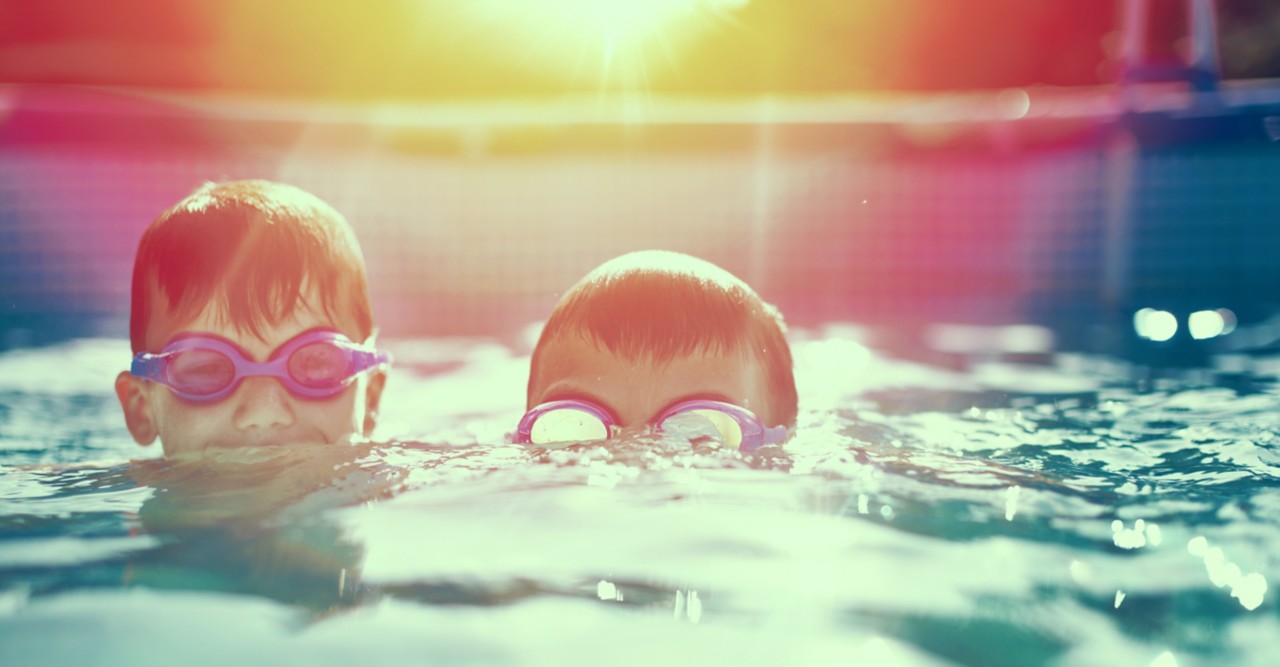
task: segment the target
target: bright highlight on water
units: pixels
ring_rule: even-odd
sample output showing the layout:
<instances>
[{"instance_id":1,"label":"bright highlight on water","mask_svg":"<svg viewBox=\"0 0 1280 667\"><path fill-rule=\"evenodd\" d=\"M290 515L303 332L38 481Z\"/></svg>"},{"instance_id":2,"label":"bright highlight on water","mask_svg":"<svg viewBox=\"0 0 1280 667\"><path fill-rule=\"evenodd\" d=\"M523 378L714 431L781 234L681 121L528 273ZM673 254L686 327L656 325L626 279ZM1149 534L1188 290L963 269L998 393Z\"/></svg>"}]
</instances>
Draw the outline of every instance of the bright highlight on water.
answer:
<instances>
[{"instance_id":1,"label":"bright highlight on water","mask_svg":"<svg viewBox=\"0 0 1280 667\"><path fill-rule=\"evenodd\" d=\"M414 438L344 449L228 453L216 461L190 465L137 461L101 381L119 357L121 341L88 342L0 355L6 406L0 580L0 656L5 663L93 661L109 656L135 664L161 664L139 646L176 646L176 618L206 617L196 665L231 659L247 645L257 654L320 659L356 645L366 659L480 660L522 665L533 657L565 662L626 648L628 654L658 661L674 646L690 659L783 662L802 656L852 655L910 666L973 661L993 664L1110 663L1201 665L1238 661L1265 648L1280 629L1274 615L1277 479L1280 401L1271 378L1257 377L1247 391L1169 381L1159 390L1135 391L1111 364L1060 364L1048 370L1065 391L990 390L977 375L899 361L868 350L836 329L799 334L797 378L809 400L793 440L748 455L714 442L655 434L550 448L507 444L520 401L504 395L528 359L485 342L391 341L386 345L401 361L451 352L455 371L403 374L385 423ZM38 385L20 369L42 367L55 359L72 370L60 384ZM547 622L584 630L579 641L550 646L542 639ZM84 638L76 643L46 642L43 627ZM485 383L490 392L448 393L459 382ZM105 632L110 621L133 621L130 633Z\"/></svg>"}]
</instances>

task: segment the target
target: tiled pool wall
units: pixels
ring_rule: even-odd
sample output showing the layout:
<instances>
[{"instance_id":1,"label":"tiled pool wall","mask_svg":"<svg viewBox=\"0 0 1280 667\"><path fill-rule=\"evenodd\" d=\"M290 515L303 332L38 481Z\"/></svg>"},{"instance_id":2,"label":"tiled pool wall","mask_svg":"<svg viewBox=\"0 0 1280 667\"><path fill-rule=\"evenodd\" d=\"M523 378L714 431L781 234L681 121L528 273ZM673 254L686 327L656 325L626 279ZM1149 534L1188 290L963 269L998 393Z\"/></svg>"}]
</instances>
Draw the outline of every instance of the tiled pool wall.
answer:
<instances>
[{"instance_id":1,"label":"tiled pool wall","mask_svg":"<svg viewBox=\"0 0 1280 667\"><path fill-rule=\"evenodd\" d=\"M386 335L507 335L544 316L561 292L597 263L631 249L668 248L702 256L741 276L800 325L841 319L897 325L941 321L983 323L1037 322L1053 326L1067 342L1081 327L1115 323L1141 306L1233 308L1246 317L1269 314L1280 279L1280 146L1263 143L1217 143L1138 149L1101 141L1023 151L984 145L936 150L887 148L865 141L887 128L830 126L690 127L666 133L638 130L616 142L568 141L554 134L506 148L443 150L398 135L336 144L318 135L343 129L295 130L287 141L254 143L250 132L227 144L129 142L128 137L10 141L0 156L0 345L7 347L84 335L126 336L131 261L138 237L155 215L205 180L270 177L314 191L349 217L365 249L378 319Z\"/></svg>"}]
</instances>

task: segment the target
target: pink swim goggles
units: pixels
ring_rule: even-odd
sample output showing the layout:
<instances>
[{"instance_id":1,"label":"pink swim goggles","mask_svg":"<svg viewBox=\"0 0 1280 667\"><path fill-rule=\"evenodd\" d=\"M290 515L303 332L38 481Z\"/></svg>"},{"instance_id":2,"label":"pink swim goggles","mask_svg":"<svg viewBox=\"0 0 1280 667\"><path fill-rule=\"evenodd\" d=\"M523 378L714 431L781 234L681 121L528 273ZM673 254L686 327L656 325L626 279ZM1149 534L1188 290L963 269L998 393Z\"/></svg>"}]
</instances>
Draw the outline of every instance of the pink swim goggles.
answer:
<instances>
[{"instance_id":1,"label":"pink swim goggles","mask_svg":"<svg viewBox=\"0 0 1280 667\"><path fill-rule=\"evenodd\" d=\"M142 352L134 356L130 371L134 376L150 379L168 386L179 398L196 403L211 403L223 400L233 393L245 377L275 377L291 393L304 399L324 399L340 394L360 373L389 366L392 357L369 346L355 343L342 334L332 330L311 330L294 337L275 350L267 362L251 361L243 349L226 339L210 334L186 334L172 340L157 354Z\"/></svg>"},{"instance_id":2,"label":"pink swim goggles","mask_svg":"<svg viewBox=\"0 0 1280 667\"><path fill-rule=\"evenodd\" d=\"M652 423L657 430L692 433L714 437L723 444L744 451L752 451L763 445L780 443L789 436L786 426L767 427L749 410L726 402L698 399L679 402L664 410ZM564 399L541 404L528 411L520 421L516 433L516 442L524 444L545 444L609 439L620 431L620 425L608 410L592 402L576 399Z\"/></svg>"}]
</instances>

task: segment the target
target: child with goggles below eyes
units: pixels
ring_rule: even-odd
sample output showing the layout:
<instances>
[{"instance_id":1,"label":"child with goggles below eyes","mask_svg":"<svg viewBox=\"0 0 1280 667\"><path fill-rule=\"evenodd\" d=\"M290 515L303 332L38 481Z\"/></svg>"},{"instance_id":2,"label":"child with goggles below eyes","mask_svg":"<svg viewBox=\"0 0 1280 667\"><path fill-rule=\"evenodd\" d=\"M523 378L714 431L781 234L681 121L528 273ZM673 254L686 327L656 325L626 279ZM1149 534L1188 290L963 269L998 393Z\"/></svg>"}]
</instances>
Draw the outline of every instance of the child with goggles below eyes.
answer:
<instances>
[{"instance_id":1,"label":"child with goggles below eyes","mask_svg":"<svg viewBox=\"0 0 1280 667\"><path fill-rule=\"evenodd\" d=\"M533 351L527 394L527 412L516 428L516 442L538 444L606 439L628 429L646 428L709 436L744 452L785 440L796 422L797 402L791 355L781 315L739 279L711 263L687 255L661 251L643 251L620 256L598 267L575 285L554 308Z\"/></svg>"},{"instance_id":2,"label":"child with goggles below eyes","mask_svg":"<svg viewBox=\"0 0 1280 667\"><path fill-rule=\"evenodd\" d=\"M375 332L363 257L353 232L341 214L315 196L291 186L265 181L206 183L153 221L140 240L133 272L130 333L134 356L130 370L120 373L114 385L131 435L142 446L160 440L165 456L196 454L215 448L342 442L371 435L390 358L372 347Z\"/></svg>"}]
</instances>

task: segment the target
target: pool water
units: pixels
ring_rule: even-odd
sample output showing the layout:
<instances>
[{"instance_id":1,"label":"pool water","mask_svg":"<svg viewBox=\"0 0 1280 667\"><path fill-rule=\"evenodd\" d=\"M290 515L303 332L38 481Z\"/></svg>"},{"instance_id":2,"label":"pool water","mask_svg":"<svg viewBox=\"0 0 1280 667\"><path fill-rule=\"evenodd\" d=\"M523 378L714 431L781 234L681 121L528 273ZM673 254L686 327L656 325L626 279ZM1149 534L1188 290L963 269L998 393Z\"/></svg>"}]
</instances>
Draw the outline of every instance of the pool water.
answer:
<instances>
[{"instance_id":1,"label":"pool water","mask_svg":"<svg viewBox=\"0 0 1280 667\"><path fill-rule=\"evenodd\" d=\"M168 463L128 439L110 385L129 353L125 340L88 340L0 354L0 664L336 664L603 664L1150 665L1271 665L1280 643L1275 584L1280 574L1280 390L1263 363L1247 371L1150 371L1107 358L1055 354L1030 367L974 358L942 366L904 360L870 348L857 327L836 325L793 333L802 414L795 438L749 455L654 434L611 442L543 448L506 444L523 405L527 347L481 339L391 341L397 360L375 442L340 448L284 447L268 451L230 451L202 463Z\"/></svg>"}]
</instances>

